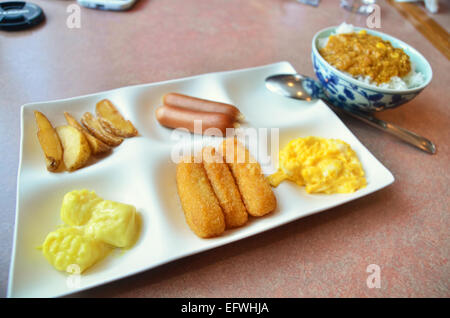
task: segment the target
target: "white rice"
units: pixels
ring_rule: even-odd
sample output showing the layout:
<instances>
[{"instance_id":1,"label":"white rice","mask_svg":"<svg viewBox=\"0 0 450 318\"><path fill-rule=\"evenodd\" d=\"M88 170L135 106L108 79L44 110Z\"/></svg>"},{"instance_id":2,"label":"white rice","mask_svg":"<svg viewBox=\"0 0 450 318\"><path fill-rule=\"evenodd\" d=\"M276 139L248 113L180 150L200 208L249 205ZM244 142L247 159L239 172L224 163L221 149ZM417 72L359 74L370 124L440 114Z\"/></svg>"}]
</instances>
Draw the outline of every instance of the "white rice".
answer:
<instances>
[{"instance_id":1,"label":"white rice","mask_svg":"<svg viewBox=\"0 0 450 318\"><path fill-rule=\"evenodd\" d=\"M415 66L411 61L411 72L402 78L396 76L392 77L388 83L384 83L378 84L372 80L370 76L358 76L354 78L365 83L366 84L375 86L381 88L388 89L401 90L414 88L419 86L424 83L424 79L423 74L415 70ZM343 22L336 30L335 34L352 33L354 32L354 26L350 24ZM327 45L329 37L324 38L318 38L318 45L320 49L325 47ZM352 76L351 74L344 72L348 75Z\"/></svg>"}]
</instances>

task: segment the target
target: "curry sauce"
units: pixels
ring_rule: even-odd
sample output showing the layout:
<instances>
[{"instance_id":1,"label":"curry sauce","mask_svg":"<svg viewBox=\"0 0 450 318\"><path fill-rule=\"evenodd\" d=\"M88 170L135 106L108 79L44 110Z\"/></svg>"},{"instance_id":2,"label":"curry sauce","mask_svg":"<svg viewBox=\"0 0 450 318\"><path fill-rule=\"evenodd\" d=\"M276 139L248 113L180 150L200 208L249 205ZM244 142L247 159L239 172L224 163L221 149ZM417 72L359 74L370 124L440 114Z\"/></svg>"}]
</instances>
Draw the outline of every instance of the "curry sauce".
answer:
<instances>
[{"instance_id":1,"label":"curry sauce","mask_svg":"<svg viewBox=\"0 0 450 318\"><path fill-rule=\"evenodd\" d=\"M364 29L359 32L331 35L325 47L319 50L320 53L325 60L338 69L348 73L355 77L358 76L370 76L371 79L378 84L389 82L392 77L396 76L401 78L407 75L411 70L411 65L409 57L401 48L394 48L389 41L385 41L379 37L368 34Z\"/></svg>"}]
</instances>

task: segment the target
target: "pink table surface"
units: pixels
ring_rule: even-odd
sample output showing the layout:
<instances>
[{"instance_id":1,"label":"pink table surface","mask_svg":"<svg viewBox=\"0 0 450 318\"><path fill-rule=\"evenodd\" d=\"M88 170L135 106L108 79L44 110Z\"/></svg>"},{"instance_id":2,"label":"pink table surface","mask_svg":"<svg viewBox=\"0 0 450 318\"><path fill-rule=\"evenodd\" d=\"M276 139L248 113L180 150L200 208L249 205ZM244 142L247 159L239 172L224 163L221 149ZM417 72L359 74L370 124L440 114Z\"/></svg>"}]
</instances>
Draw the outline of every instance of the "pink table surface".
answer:
<instances>
[{"instance_id":1,"label":"pink table surface","mask_svg":"<svg viewBox=\"0 0 450 318\"><path fill-rule=\"evenodd\" d=\"M341 118L361 141L395 176L396 182L386 189L348 204L294 222L262 234L222 247L173 262L145 272L77 295L85 297L409 297L450 297L449 143L450 135L449 125L450 77L449 61L407 21L384 1L378 1L382 9L382 31L397 37L417 48L429 60L434 72L434 78L430 86L413 101L403 107L382 113L380 117L428 137L437 144L438 152L432 157L394 138L351 118ZM65 98L136 84L154 82L211 72L251 67L288 60L301 73L313 75L310 54L312 37L320 29L346 21L361 26L365 26L365 17L351 15L339 8L338 1L323 0L318 8L302 5L290 0L140 0L132 10L127 12L107 12L81 8L81 29L66 28L67 7L75 1L33 0L45 10L47 21L42 25L26 32L0 32L0 135L1 147L0 184L1 219L0 236L0 295L5 296L11 257L15 215L16 180L19 156L20 120L20 106L25 103ZM368 289L366 268L371 263L381 267L381 288ZM444 26L448 31L450 21L448 12L444 12Z\"/></svg>"}]
</instances>

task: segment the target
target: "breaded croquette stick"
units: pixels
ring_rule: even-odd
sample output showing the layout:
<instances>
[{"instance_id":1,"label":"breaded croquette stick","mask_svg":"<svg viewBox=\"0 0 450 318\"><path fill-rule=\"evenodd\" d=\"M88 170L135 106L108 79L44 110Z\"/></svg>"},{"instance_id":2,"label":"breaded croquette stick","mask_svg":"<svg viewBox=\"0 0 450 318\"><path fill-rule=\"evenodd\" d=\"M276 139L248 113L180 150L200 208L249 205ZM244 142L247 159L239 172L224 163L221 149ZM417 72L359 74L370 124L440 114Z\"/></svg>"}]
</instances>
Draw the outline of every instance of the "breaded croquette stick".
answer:
<instances>
[{"instance_id":1,"label":"breaded croquette stick","mask_svg":"<svg viewBox=\"0 0 450 318\"><path fill-rule=\"evenodd\" d=\"M223 212L216 197L209 181L202 163L194 163L194 157L190 156L178 164L176 170L176 177L178 192L184 212L187 223L193 232L200 237L207 238L217 236L224 232L225 228L225 222Z\"/></svg>"},{"instance_id":2,"label":"breaded croquette stick","mask_svg":"<svg viewBox=\"0 0 450 318\"><path fill-rule=\"evenodd\" d=\"M206 147L202 149L203 165L209 180L221 206L224 213L226 227L231 228L240 226L246 223L248 219L248 215L237 186L227 164L225 163L221 154L215 151L215 147Z\"/></svg>"},{"instance_id":3,"label":"breaded croquette stick","mask_svg":"<svg viewBox=\"0 0 450 318\"><path fill-rule=\"evenodd\" d=\"M275 210L277 204L275 196L267 180L262 173L259 163L252 157L247 149L235 138L228 138L222 143L221 152L230 168L235 179L245 205L249 214L253 216L262 216Z\"/></svg>"}]
</instances>

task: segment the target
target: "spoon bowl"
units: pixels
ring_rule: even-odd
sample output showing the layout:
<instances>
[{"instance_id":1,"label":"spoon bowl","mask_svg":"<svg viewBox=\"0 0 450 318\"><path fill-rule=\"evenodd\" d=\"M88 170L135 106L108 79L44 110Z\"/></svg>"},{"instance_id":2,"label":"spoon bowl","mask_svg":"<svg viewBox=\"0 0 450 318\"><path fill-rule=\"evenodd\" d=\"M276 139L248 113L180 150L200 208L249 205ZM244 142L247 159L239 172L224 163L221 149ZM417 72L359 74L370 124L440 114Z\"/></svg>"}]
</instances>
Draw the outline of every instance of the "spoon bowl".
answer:
<instances>
[{"instance_id":1,"label":"spoon bowl","mask_svg":"<svg viewBox=\"0 0 450 318\"><path fill-rule=\"evenodd\" d=\"M312 101L313 99L324 98L322 89L320 85L314 80L308 77L306 77L300 74L278 74L269 77L265 79L266 86L269 90L273 92L281 95L286 97L295 98L301 100L308 101Z\"/></svg>"},{"instance_id":2,"label":"spoon bowl","mask_svg":"<svg viewBox=\"0 0 450 318\"><path fill-rule=\"evenodd\" d=\"M436 147L431 141L410 131L385 121L379 119L368 113L352 108L348 108L341 105L337 107L333 105L324 93L323 89L320 83L309 77L299 74L278 74L265 78L265 86L271 91L277 94L287 97L304 101L311 102L321 98L328 106L334 110L342 112L361 120L372 126L382 130L401 139L406 142L428 153L433 154L436 152Z\"/></svg>"}]
</instances>

